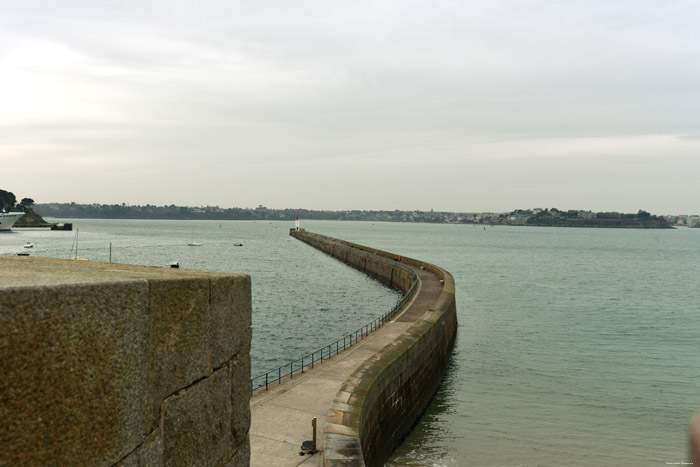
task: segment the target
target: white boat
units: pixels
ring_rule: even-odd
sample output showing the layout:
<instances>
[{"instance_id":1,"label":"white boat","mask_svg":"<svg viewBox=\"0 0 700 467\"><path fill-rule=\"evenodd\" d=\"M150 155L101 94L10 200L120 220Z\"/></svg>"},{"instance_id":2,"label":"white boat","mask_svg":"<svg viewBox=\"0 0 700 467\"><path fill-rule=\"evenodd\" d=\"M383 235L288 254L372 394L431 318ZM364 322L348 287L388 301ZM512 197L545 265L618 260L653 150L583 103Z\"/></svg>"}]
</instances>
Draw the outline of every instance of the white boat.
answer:
<instances>
[{"instance_id":1,"label":"white boat","mask_svg":"<svg viewBox=\"0 0 700 467\"><path fill-rule=\"evenodd\" d=\"M33 248L34 246L34 244L33 243L28 241L28 242L25 243L24 248Z\"/></svg>"},{"instance_id":2,"label":"white boat","mask_svg":"<svg viewBox=\"0 0 700 467\"><path fill-rule=\"evenodd\" d=\"M78 239L79 229L76 229L76 232L73 244L71 248L71 253L72 259L77 260L88 261L88 259L80 256L78 256ZM73 251L74 249L75 253L73 255Z\"/></svg>"},{"instance_id":3,"label":"white boat","mask_svg":"<svg viewBox=\"0 0 700 467\"><path fill-rule=\"evenodd\" d=\"M15 222L24 215L24 212L8 212L4 211L0 211L0 231L10 231Z\"/></svg>"},{"instance_id":4,"label":"white boat","mask_svg":"<svg viewBox=\"0 0 700 467\"><path fill-rule=\"evenodd\" d=\"M195 247L198 246L202 246L202 243L194 241L194 229L192 232L192 240L186 245Z\"/></svg>"}]
</instances>

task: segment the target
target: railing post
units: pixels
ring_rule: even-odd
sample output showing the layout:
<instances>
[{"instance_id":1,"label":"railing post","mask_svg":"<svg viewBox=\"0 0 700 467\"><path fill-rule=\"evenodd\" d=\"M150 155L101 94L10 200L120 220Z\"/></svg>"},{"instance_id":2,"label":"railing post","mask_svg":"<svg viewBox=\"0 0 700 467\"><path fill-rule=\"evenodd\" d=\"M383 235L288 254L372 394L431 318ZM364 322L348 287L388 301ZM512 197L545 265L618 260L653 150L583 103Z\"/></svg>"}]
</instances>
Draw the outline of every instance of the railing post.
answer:
<instances>
[{"instance_id":1,"label":"railing post","mask_svg":"<svg viewBox=\"0 0 700 467\"><path fill-rule=\"evenodd\" d=\"M281 384L281 367L279 367L278 370L278 384Z\"/></svg>"},{"instance_id":2,"label":"railing post","mask_svg":"<svg viewBox=\"0 0 700 467\"><path fill-rule=\"evenodd\" d=\"M294 378L293 377L293 362L291 362L290 365L290 379Z\"/></svg>"},{"instance_id":3,"label":"railing post","mask_svg":"<svg viewBox=\"0 0 700 467\"><path fill-rule=\"evenodd\" d=\"M266 384L265 382L266 392L268 389L268 377L269 373L266 373L265 378L266 376Z\"/></svg>"},{"instance_id":4,"label":"railing post","mask_svg":"<svg viewBox=\"0 0 700 467\"><path fill-rule=\"evenodd\" d=\"M304 357L302 357L301 372L303 375L304 371Z\"/></svg>"}]
</instances>

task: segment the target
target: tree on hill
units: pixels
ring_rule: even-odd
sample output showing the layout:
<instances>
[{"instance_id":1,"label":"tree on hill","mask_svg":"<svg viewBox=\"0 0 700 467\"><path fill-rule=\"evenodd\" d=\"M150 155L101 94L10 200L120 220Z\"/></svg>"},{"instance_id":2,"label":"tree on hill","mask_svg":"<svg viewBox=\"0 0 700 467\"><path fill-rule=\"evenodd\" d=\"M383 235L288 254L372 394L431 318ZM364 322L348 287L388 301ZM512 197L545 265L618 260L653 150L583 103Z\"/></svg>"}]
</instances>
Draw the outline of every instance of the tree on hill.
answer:
<instances>
[{"instance_id":1,"label":"tree on hill","mask_svg":"<svg viewBox=\"0 0 700 467\"><path fill-rule=\"evenodd\" d=\"M26 211L27 209L31 208L32 205L35 204L34 200L30 198L23 198L20 202L18 206L20 206L22 210Z\"/></svg>"},{"instance_id":2,"label":"tree on hill","mask_svg":"<svg viewBox=\"0 0 700 467\"><path fill-rule=\"evenodd\" d=\"M6 191L0 189L0 208L1 208L7 211L12 211L15 207L16 203L16 199L15 195L11 192Z\"/></svg>"},{"instance_id":3,"label":"tree on hill","mask_svg":"<svg viewBox=\"0 0 700 467\"><path fill-rule=\"evenodd\" d=\"M20 218L15 225L18 226L23 224L26 225L34 225L45 224L46 222L41 216L32 209L32 207L35 203L33 199L29 198L24 198L18 203L15 195L11 192L0 190L0 209L3 209L7 211L21 211L26 214Z\"/></svg>"}]
</instances>

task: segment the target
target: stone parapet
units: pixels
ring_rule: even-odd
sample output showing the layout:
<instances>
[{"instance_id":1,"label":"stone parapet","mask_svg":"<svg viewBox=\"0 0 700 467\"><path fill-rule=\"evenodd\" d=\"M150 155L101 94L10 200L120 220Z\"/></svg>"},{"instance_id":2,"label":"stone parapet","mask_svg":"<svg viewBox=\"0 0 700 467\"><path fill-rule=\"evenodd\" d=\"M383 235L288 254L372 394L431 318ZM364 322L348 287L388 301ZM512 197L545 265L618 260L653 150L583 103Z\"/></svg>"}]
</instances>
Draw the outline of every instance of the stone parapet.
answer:
<instances>
[{"instance_id":1,"label":"stone parapet","mask_svg":"<svg viewBox=\"0 0 700 467\"><path fill-rule=\"evenodd\" d=\"M109 466L248 465L250 413L249 398L251 324L250 276L59 259L0 257L0 375L0 465L90 465Z\"/></svg>"}]
</instances>

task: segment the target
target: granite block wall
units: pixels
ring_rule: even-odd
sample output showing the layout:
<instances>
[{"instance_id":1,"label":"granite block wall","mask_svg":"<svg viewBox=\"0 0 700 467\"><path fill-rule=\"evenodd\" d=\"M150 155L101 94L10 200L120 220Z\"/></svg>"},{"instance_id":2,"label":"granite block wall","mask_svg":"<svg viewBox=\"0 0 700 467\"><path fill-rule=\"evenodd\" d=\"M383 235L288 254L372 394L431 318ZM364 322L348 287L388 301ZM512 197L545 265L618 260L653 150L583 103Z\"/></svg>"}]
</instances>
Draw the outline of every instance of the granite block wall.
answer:
<instances>
[{"instance_id":1,"label":"granite block wall","mask_svg":"<svg viewBox=\"0 0 700 467\"><path fill-rule=\"evenodd\" d=\"M0 421L0 465L186 466L249 465L249 405L251 297L249 276L56 259L0 257Z\"/></svg>"}]
</instances>

